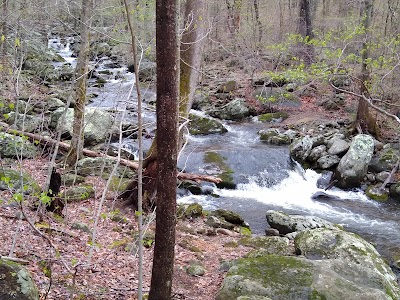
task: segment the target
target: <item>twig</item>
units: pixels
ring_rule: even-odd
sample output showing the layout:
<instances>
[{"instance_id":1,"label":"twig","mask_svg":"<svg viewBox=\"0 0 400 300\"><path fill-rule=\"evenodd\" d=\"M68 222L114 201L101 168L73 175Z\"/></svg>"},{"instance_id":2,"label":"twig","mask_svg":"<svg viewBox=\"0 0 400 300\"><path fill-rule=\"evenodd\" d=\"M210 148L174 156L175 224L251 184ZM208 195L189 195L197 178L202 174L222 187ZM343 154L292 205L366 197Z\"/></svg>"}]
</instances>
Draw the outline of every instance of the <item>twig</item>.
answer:
<instances>
[{"instance_id":1,"label":"twig","mask_svg":"<svg viewBox=\"0 0 400 300\"><path fill-rule=\"evenodd\" d=\"M30 262L30 261L23 259L14 257L6 256L0 256L0 258L4 260L8 260L16 262L23 264L29 264Z\"/></svg>"}]
</instances>

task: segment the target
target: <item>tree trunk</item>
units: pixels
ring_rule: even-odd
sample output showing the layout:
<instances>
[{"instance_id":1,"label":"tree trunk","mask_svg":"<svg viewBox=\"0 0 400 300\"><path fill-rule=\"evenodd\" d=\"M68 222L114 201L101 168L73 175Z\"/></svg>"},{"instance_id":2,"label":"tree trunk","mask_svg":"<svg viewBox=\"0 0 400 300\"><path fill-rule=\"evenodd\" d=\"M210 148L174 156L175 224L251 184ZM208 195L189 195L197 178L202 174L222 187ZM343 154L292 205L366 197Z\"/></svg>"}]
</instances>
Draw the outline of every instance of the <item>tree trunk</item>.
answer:
<instances>
[{"instance_id":1,"label":"tree trunk","mask_svg":"<svg viewBox=\"0 0 400 300\"><path fill-rule=\"evenodd\" d=\"M7 82L7 76L9 65L8 67L7 52L7 45L8 29L7 25L8 9L8 1L6 0L2 0L2 9L1 26L0 31L1 29L0 36L1 40L0 41L0 48L1 64L0 69L2 82L5 86L2 88L6 88Z\"/></svg>"},{"instance_id":2,"label":"tree trunk","mask_svg":"<svg viewBox=\"0 0 400 300\"><path fill-rule=\"evenodd\" d=\"M75 164L77 160L79 160L82 155L82 151L84 142L83 129L84 131L84 114L86 99L86 89L89 57L90 37L90 30L91 16L93 8L93 0L82 0L81 22L80 33L81 41L77 63L76 72L76 83L75 87L76 97L76 103L74 107L74 112L73 131L71 143L71 149L67 156L66 161L69 165Z\"/></svg>"},{"instance_id":3,"label":"tree trunk","mask_svg":"<svg viewBox=\"0 0 400 300\"><path fill-rule=\"evenodd\" d=\"M370 25L372 14L372 0L362 0L361 7L361 14L362 22L365 32L365 37L362 45L361 56L361 63L360 86L360 94L365 96L369 98L368 93L367 86L370 79L369 69L368 67L367 60L370 56L370 52L368 48L368 44L370 40ZM360 129L364 133L368 133L378 137L379 133L378 127L375 119L369 111L369 106L366 100L362 97L360 97L357 111L356 122L356 127Z\"/></svg>"},{"instance_id":4,"label":"tree trunk","mask_svg":"<svg viewBox=\"0 0 400 300\"><path fill-rule=\"evenodd\" d=\"M199 72L201 66L203 49L203 39L205 31L204 22L206 15L205 3L204 0L187 0L185 7L185 24L184 26L185 30L181 38L180 61L180 102L179 107L180 117L187 118L193 103L195 90L198 82Z\"/></svg>"},{"instance_id":5,"label":"tree trunk","mask_svg":"<svg viewBox=\"0 0 400 300\"><path fill-rule=\"evenodd\" d=\"M204 0L187 0L185 7L185 30L182 35L181 44L180 77L179 87L180 93L179 109L180 115L183 119L187 119L192 106L195 90L199 76L199 70L202 62L203 46L203 39L205 32L205 25L206 5ZM158 147L158 142L160 134L157 128L156 136L148 152L148 155L144 162L143 203L143 209L147 211L151 210L156 204L155 199L156 191L156 187L154 179L157 174L157 168L152 164L156 164L160 151ZM120 197L132 200L134 208L137 208L137 181L135 180L130 183L125 191ZM178 149L181 149L182 139L179 138Z\"/></svg>"},{"instance_id":6,"label":"tree trunk","mask_svg":"<svg viewBox=\"0 0 400 300\"><path fill-rule=\"evenodd\" d=\"M179 49L177 29L178 4L176 0L156 0L156 51L157 73L157 102L156 106L157 122L157 142L158 156L156 161L157 173L156 181L157 185L157 211L154 255L149 300L156 300L171 299L172 280L174 261L176 210L177 158L178 128L179 76Z\"/></svg>"},{"instance_id":7,"label":"tree trunk","mask_svg":"<svg viewBox=\"0 0 400 300\"><path fill-rule=\"evenodd\" d=\"M262 35L263 35L262 24L260 18L259 9L259 5L258 0L254 0L253 3L255 13L255 17L258 29L258 44L260 44L256 47L261 47ZM281 32L281 27L280 30Z\"/></svg>"},{"instance_id":8,"label":"tree trunk","mask_svg":"<svg viewBox=\"0 0 400 300\"><path fill-rule=\"evenodd\" d=\"M240 13L242 5L242 0L233 0L233 4L230 0L226 0L226 2L228 13L228 28L230 32L230 33L234 34L239 32L240 28Z\"/></svg>"},{"instance_id":9,"label":"tree trunk","mask_svg":"<svg viewBox=\"0 0 400 300\"><path fill-rule=\"evenodd\" d=\"M315 54L314 53L314 49L312 45L308 44L308 41L313 38L312 27L311 9L310 4L310 0L300 0L299 11L299 17L298 32L303 38L303 43L300 44L299 55L307 66L310 66L314 59Z\"/></svg>"}]
</instances>

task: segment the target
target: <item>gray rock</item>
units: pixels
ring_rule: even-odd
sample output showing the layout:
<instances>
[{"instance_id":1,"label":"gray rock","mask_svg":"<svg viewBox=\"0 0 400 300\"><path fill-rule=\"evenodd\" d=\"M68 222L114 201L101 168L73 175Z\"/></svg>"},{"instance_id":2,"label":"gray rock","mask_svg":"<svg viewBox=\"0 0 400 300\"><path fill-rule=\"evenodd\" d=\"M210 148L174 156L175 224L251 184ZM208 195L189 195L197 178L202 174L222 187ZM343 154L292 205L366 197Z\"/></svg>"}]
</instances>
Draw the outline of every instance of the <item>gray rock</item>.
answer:
<instances>
[{"instance_id":1,"label":"gray rock","mask_svg":"<svg viewBox=\"0 0 400 300\"><path fill-rule=\"evenodd\" d=\"M255 236L257 237L243 238L246 240L245 243L241 240L240 244L248 246L255 248L255 250L248 253L245 257L259 257L264 256L268 254L289 255L293 254L290 245L288 237L272 236Z\"/></svg>"},{"instance_id":2,"label":"gray rock","mask_svg":"<svg viewBox=\"0 0 400 300\"><path fill-rule=\"evenodd\" d=\"M299 161L305 162L309 155L310 155L313 145L313 141L311 137L307 135L305 137L297 139L291 144L289 148L291 156L296 160L301 160Z\"/></svg>"},{"instance_id":3,"label":"gray rock","mask_svg":"<svg viewBox=\"0 0 400 300\"><path fill-rule=\"evenodd\" d=\"M78 185L80 186L75 186L70 188L62 194L62 198L69 202L78 202L86 200L94 196L95 193L93 187L89 185Z\"/></svg>"},{"instance_id":4,"label":"gray rock","mask_svg":"<svg viewBox=\"0 0 400 300\"><path fill-rule=\"evenodd\" d=\"M335 139L333 143L328 150L328 153L332 155L339 155L339 156L343 154L348 150L350 145L345 140L339 139Z\"/></svg>"},{"instance_id":5,"label":"gray rock","mask_svg":"<svg viewBox=\"0 0 400 300\"><path fill-rule=\"evenodd\" d=\"M316 191L311 197L311 199L318 201L327 201L336 200L340 200L340 197L334 196L322 191Z\"/></svg>"},{"instance_id":6,"label":"gray rock","mask_svg":"<svg viewBox=\"0 0 400 300\"><path fill-rule=\"evenodd\" d=\"M321 189L326 189L331 183L333 175L333 172L331 171L323 171L321 174L320 178L317 181L317 187Z\"/></svg>"},{"instance_id":7,"label":"gray rock","mask_svg":"<svg viewBox=\"0 0 400 300\"><path fill-rule=\"evenodd\" d=\"M28 193L31 194L40 194L41 189L37 182L28 174L22 171L19 171L7 168L0 168L0 190L9 190Z\"/></svg>"},{"instance_id":8,"label":"gray rock","mask_svg":"<svg viewBox=\"0 0 400 300\"><path fill-rule=\"evenodd\" d=\"M277 211L269 210L266 214L267 221L269 225L273 228L277 229L281 234L286 234L297 231L302 231L307 229L322 228L336 228L337 225L322 219L318 217L312 216L290 215Z\"/></svg>"},{"instance_id":9,"label":"gray rock","mask_svg":"<svg viewBox=\"0 0 400 300\"><path fill-rule=\"evenodd\" d=\"M141 62L139 70L139 80L142 82L151 81L155 80L156 72L156 64L157 63L145 60Z\"/></svg>"},{"instance_id":10,"label":"gray rock","mask_svg":"<svg viewBox=\"0 0 400 300\"><path fill-rule=\"evenodd\" d=\"M342 157L336 170L335 177L338 181L337 182L337 186L341 188L350 188L359 187L362 180L367 173L368 165L371 160L373 154L374 148L374 142L372 136L361 134L354 137L352 141L349 149L347 153Z\"/></svg>"},{"instance_id":11,"label":"gray rock","mask_svg":"<svg viewBox=\"0 0 400 300\"><path fill-rule=\"evenodd\" d=\"M324 170L327 169L328 169L338 164L340 160L340 159L338 156L334 155L327 155L323 156L317 160L318 167Z\"/></svg>"},{"instance_id":12,"label":"gray rock","mask_svg":"<svg viewBox=\"0 0 400 300\"><path fill-rule=\"evenodd\" d=\"M400 201L400 182L397 183L390 186L389 193L390 197L398 201Z\"/></svg>"},{"instance_id":13,"label":"gray rock","mask_svg":"<svg viewBox=\"0 0 400 300\"><path fill-rule=\"evenodd\" d=\"M241 120L249 116L250 112L250 111L246 104L244 99L240 98L236 98L227 104L219 108L212 110L208 112L210 116L215 117L220 119L235 120Z\"/></svg>"},{"instance_id":14,"label":"gray rock","mask_svg":"<svg viewBox=\"0 0 400 300\"><path fill-rule=\"evenodd\" d=\"M211 215L216 216L220 218L222 218L226 221L232 224L238 225L246 227L250 227L249 226L240 215L232 211L224 209L218 209L216 210L211 212Z\"/></svg>"},{"instance_id":15,"label":"gray rock","mask_svg":"<svg viewBox=\"0 0 400 300\"><path fill-rule=\"evenodd\" d=\"M221 287L216 296L216 300L247 299L262 299L266 297L276 300L342 299L369 299L373 300L388 299L394 300L400 298L400 291L394 274L372 245L353 234L337 229L321 228L300 232L295 239L296 250L303 257L287 256L267 253L237 260L227 273Z\"/></svg>"},{"instance_id":16,"label":"gray rock","mask_svg":"<svg viewBox=\"0 0 400 300\"><path fill-rule=\"evenodd\" d=\"M226 221L222 218L219 218L215 216L209 216L206 221L206 224L211 227L214 228L224 228L230 230L234 229L235 226L232 224Z\"/></svg>"},{"instance_id":17,"label":"gray rock","mask_svg":"<svg viewBox=\"0 0 400 300\"><path fill-rule=\"evenodd\" d=\"M391 171L397 162L400 158L400 154L399 150L393 148L389 146L390 147L385 147L374 155L373 156L370 163L368 167L368 170L372 172L377 173L384 171Z\"/></svg>"},{"instance_id":18,"label":"gray rock","mask_svg":"<svg viewBox=\"0 0 400 300\"><path fill-rule=\"evenodd\" d=\"M316 161L323 156L327 154L326 150L326 146L324 145L320 145L312 149L308 157L308 160L312 162L314 162Z\"/></svg>"},{"instance_id":19,"label":"gray rock","mask_svg":"<svg viewBox=\"0 0 400 300\"><path fill-rule=\"evenodd\" d=\"M7 115L10 116L6 119L6 123L10 125L14 125L12 127L22 131L31 133L36 131L44 124L42 123L46 123L43 119L36 116L26 114L22 114L13 112L11 112Z\"/></svg>"},{"instance_id":20,"label":"gray rock","mask_svg":"<svg viewBox=\"0 0 400 300\"><path fill-rule=\"evenodd\" d=\"M378 182L382 182L382 183L390 176L390 172L386 171L382 171L384 172L381 172L377 174L376 175L376 179Z\"/></svg>"},{"instance_id":21,"label":"gray rock","mask_svg":"<svg viewBox=\"0 0 400 300\"><path fill-rule=\"evenodd\" d=\"M45 108L50 111L52 111L56 110L60 108L64 108L65 107L65 103L61 100L55 97L51 97L46 100L45 99L44 108Z\"/></svg>"},{"instance_id":22,"label":"gray rock","mask_svg":"<svg viewBox=\"0 0 400 300\"><path fill-rule=\"evenodd\" d=\"M189 126L189 130L190 134L195 135L205 135L219 133L219 134L224 133L228 131L222 123L214 119L198 116L199 115L190 114L189 118L190 120Z\"/></svg>"},{"instance_id":23,"label":"gray rock","mask_svg":"<svg viewBox=\"0 0 400 300\"><path fill-rule=\"evenodd\" d=\"M15 136L10 134L1 132L0 135L0 153L1 157L11 157L32 158L37 155L37 151L36 147L29 141L25 138L19 136Z\"/></svg>"},{"instance_id":24,"label":"gray rock","mask_svg":"<svg viewBox=\"0 0 400 300\"><path fill-rule=\"evenodd\" d=\"M0 299L5 300L11 300L15 299L22 300L39 300L38 290L34 283L28 270L23 267L17 263L6 260L0 259Z\"/></svg>"},{"instance_id":25,"label":"gray rock","mask_svg":"<svg viewBox=\"0 0 400 300\"><path fill-rule=\"evenodd\" d=\"M111 172L116 164L116 160L111 159L107 158L91 158L87 157L82 159L78 161L77 166L77 174L83 176L105 176ZM116 176L131 178L134 177L135 173L127 167L119 166L117 168Z\"/></svg>"},{"instance_id":26,"label":"gray rock","mask_svg":"<svg viewBox=\"0 0 400 300\"><path fill-rule=\"evenodd\" d=\"M106 141L110 134L115 134L117 130L114 124L114 118L111 113L104 111L91 107L85 107L84 126L84 140L85 146L92 146ZM60 118L65 109L61 108L56 110L52 114L51 119L50 126L54 128L72 136L73 128L74 111L71 108L67 109L67 112L65 116L64 122L60 123Z\"/></svg>"},{"instance_id":27,"label":"gray rock","mask_svg":"<svg viewBox=\"0 0 400 300\"><path fill-rule=\"evenodd\" d=\"M187 273L193 276L201 276L205 275L206 271L203 265L199 262L191 262L189 266L187 268Z\"/></svg>"},{"instance_id":28,"label":"gray rock","mask_svg":"<svg viewBox=\"0 0 400 300\"><path fill-rule=\"evenodd\" d=\"M279 146L280 145L287 145L291 143L292 137L291 139L292 132L289 131L287 135L285 131L285 133L280 133L278 129L272 128L271 128L264 130L260 130L258 133L260 137L260 140L265 143Z\"/></svg>"}]
</instances>

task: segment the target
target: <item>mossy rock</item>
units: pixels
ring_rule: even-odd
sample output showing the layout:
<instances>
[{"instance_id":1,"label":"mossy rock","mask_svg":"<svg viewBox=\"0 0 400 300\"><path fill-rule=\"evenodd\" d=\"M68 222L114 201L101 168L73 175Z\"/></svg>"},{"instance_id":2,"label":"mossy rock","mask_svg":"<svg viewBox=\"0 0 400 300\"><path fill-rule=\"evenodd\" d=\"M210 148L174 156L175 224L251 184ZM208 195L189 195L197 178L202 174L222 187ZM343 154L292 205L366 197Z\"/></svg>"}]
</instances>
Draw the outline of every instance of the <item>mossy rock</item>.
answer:
<instances>
[{"instance_id":1,"label":"mossy rock","mask_svg":"<svg viewBox=\"0 0 400 300\"><path fill-rule=\"evenodd\" d=\"M76 222L72 224L71 227L73 229L79 230L85 232L89 234L93 233L92 232L88 225L84 223Z\"/></svg>"},{"instance_id":2,"label":"mossy rock","mask_svg":"<svg viewBox=\"0 0 400 300\"><path fill-rule=\"evenodd\" d=\"M239 214L229 210L223 209L218 209L216 210L211 212L211 216L215 216L219 218L223 218L226 221L232 224L237 225L243 226L248 228L249 226Z\"/></svg>"},{"instance_id":3,"label":"mossy rock","mask_svg":"<svg viewBox=\"0 0 400 300\"><path fill-rule=\"evenodd\" d=\"M33 281L29 272L23 267L17 263L6 260L0 259L0 278L1 276L0 285L0 299L5 300L11 300L15 299L22 300L39 300L38 290Z\"/></svg>"},{"instance_id":4,"label":"mossy rock","mask_svg":"<svg viewBox=\"0 0 400 300\"><path fill-rule=\"evenodd\" d=\"M272 122L277 122L282 121L288 118L289 116L290 115L286 112L285 112L281 111L283 112L268 113L258 116L258 120L261 122L265 123Z\"/></svg>"},{"instance_id":5,"label":"mossy rock","mask_svg":"<svg viewBox=\"0 0 400 300\"><path fill-rule=\"evenodd\" d=\"M67 173L62 175L62 184L64 184L66 186L70 186L82 183L86 180L85 179L83 176Z\"/></svg>"},{"instance_id":6,"label":"mossy rock","mask_svg":"<svg viewBox=\"0 0 400 300\"><path fill-rule=\"evenodd\" d=\"M199 262L197 261L193 261L191 262L190 262L189 266L187 266L186 270L189 275L196 276L202 276L206 274L205 269L203 265Z\"/></svg>"},{"instance_id":7,"label":"mossy rock","mask_svg":"<svg viewBox=\"0 0 400 300\"><path fill-rule=\"evenodd\" d=\"M386 202L389 198L389 193L384 189L380 190L380 185L378 186L370 186L366 189L365 193L367 197L373 200L381 202Z\"/></svg>"},{"instance_id":8,"label":"mossy rock","mask_svg":"<svg viewBox=\"0 0 400 300\"><path fill-rule=\"evenodd\" d=\"M257 257L264 256L268 254L288 255L292 252L289 246L289 239L285 237L271 236L258 236L256 237L247 237L243 238L238 242L242 245L251 247L256 250L251 252L246 257Z\"/></svg>"},{"instance_id":9,"label":"mossy rock","mask_svg":"<svg viewBox=\"0 0 400 300\"><path fill-rule=\"evenodd\" d=\"M132 181L131 179L123 178L121 178L117 176L113 176L108 187L109 190L112 191L117 192L121 192L125 190L130 182Z\"/></svg>"},{"instance_id":10,"label":"mossy rock","mask_svg":"<svg viewBox=\"0 0 400 300\"><path fill-rule=\"evenodd\" d=\"M202 189L200 184L194 181L188 180L186 180L179 183L179 188L181 188L185 189L189 191L194 195L201 195L202 193Z\"/></svg>"},{"instance_id":11,"label":"mossy rock","mask_svg":"<svg viewBox=\"0 0 400 300\"><path fill-rule=\"evenodd\" d=\"M189 119L190 117L189 130L190 134L195 135L205 135L218 133L219 135L228 131L222 123L216 120L209 118L199 116L192 114L190 114Z\"/></svg>"},{"instance_id":12,"label":"mossy rock","mask_svg":"<svg viewBox=\"0 0 400 300\"><path fill-rule=\"evenodd\" d=\"M273 299L289 300L290 299L296 300L305 299L304 294L308 296L311 292L311 285L314 277L312 264L306 260L301 258L272 255L266 255L266 256L254 258L244 258L237 261L234 266L230 268L216 297L216 300L228 300L235 299L246 296L273 297Z\"/></svg>"},{"instance_id":13,"label":"mossy rock","mask_svg":"<svg viewBox=\"0 0 400 300\"><path fill-rule=\"evenodd\" d=\"M182 204L178 206L177 213L178 218L187 219L189 219L199 217L203 215L203 208L200 204L196 203L191 203L193 204Z\"/></svg>"},{"instance_id":14,"label":"mossy rock","mask_svg":"<svg viewBox=\"0 0 400 300\"><path fill-rule=\"evenodd\" d=\"M28 174L24 172L19 171L7 168L0 168L0 190L6 190L10 189L14 191L23 192L30 194L35 194L37 195L41 193L42 189L34 179Z\"/></svg>"},{"instance_id":15,"label":"mossy rock","mask_svg":"<svg viewBox=\"0 0 400 300\"><path fill-rule=\"evenodd\" d=\"M69 202L78 202L86 200L94 196L95 192L94 193L94 188L90 185L80 185L72 187L65 192L63 193L62 198L67 200Z\"/></svg>"},{"instance_id":16,"label":"mossy rock","mask_svg":"<svg viewBox=\"0 0 400 300\"><path fill-rule=\"evenodd\" d=\"M11 134L5 133L0 133L0 153L1 157L13 157L30 158L34 158L37 154L37 150L35 145L28 141L26 137L16 136Z\"/></svg>"}]
</instances>

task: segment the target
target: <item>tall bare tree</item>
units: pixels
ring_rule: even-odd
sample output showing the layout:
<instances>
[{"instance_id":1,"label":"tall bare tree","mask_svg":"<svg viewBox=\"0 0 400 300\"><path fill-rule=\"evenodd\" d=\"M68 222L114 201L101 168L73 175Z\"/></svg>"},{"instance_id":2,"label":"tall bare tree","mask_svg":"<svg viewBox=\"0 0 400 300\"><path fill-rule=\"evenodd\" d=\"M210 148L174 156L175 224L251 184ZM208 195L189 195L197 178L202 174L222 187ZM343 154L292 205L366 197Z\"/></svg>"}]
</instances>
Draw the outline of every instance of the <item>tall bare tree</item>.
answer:
<instances>
[{"instance_id":1,"label":"tall bare tree","mask_svg":"<svg viewBox=\"0 0 400 300\"><path fill-rule=\"evenodd\" d=\"M370 30L372 14L373 7L372 0L361 0L361 20L363 28L365 32L365 36L362 44L361 57L360 91L361 96L369 97L367 88L370 77L369 67L367 62L370 57L370 53L368 45L371 39L371 35ZM375 136L379 135L378 131L378 127L374 118L369 111L369 105L364 97L360 97L357 111L356 124L359 130L365 133L369 133L375 135Z\"/></svg>"},{"instance_id":2,"label":"tall bare tree","mask_svg":"<svg viewBox=\"0 0 400 300\"><path fill-rule=\"evenodd\" d=\"M314 50L313 46L306 42L312 38L313 38L313 34L311 10L310 0L300 0L299 5L299 15L298 32L303 38L303 42L300 46L299 52L299 56L302 58L306 65L310 65L314 60Z\"/></svg>"},{"instance_id":3,"label":"tall bare tree","mask_svg":"<svg viewBox=\"0 0 400 300\"><path fill-rule=\"evenodd\" d=\"M171 299L172 280L174 261L176 206L177 162L179 85L179 48L177 32L178 6L177 0L157 0L156 5L156 51L157 73L157 102L156 106L157 122L157 147L158 151L157 164L157 206L155 244L151 284L149 296L149 300L164 300Z\"/></svg>"},{"instance_id":4,"label":"tall bare tree","mask_svg":"<svg viewBox=\"0 0 400 300\"><path fill-rule=\"evenodd\" d=\"M180 115L185 118L188 116L189 111L192 107L195 89L197 85L199 76L199 70L201 66L204 40L206 11L204 0L187 0L186 2L184 16L185 21L183 34L181 38L180 59Z\"/></svg>"},{"instance_id":5,"label":"tall bare tree","mask_svg":"<svg viewBox=\"0 0 400 300\"><path fill-rule=\"evenodd\" d=\"M84 113L86 100L87 78L89 58L90 38L90 26L92 17L93 5L93 0L82 0L81 16L80 37L81 40L78 59L77 60L75 89L76 97L76 103L74 107L74 112L73 131L71 143L71 148L66 159L69 165L73 165L82 155L84 140L83 129L84 131Z\"/></svg>"}]
</instances>

